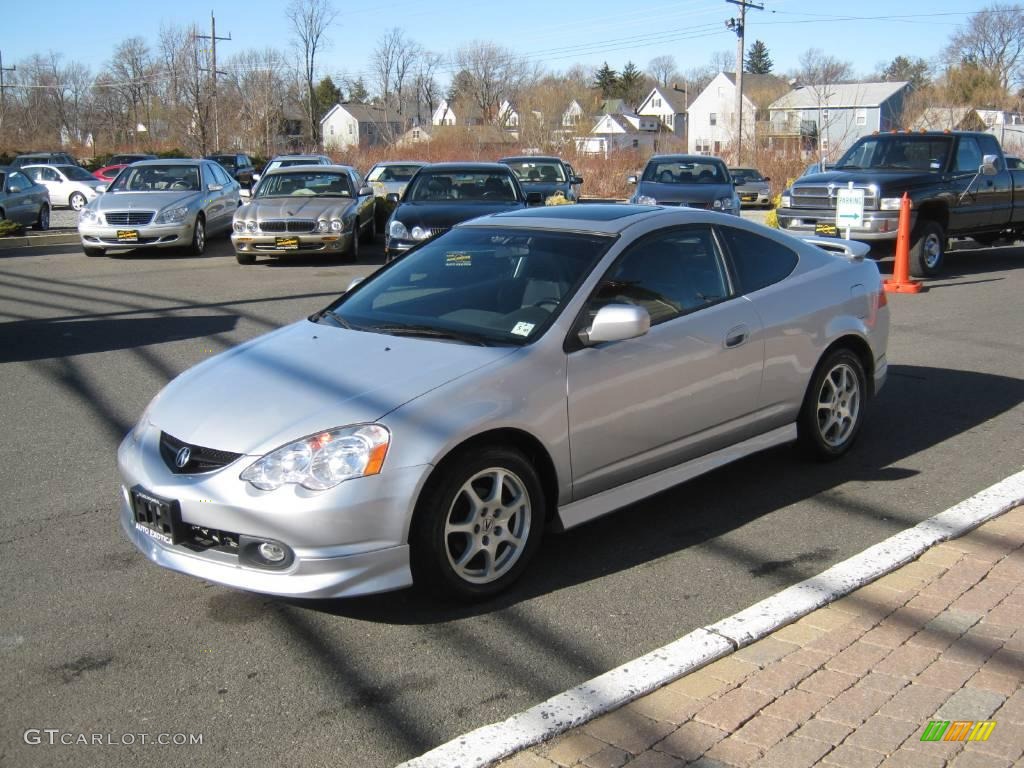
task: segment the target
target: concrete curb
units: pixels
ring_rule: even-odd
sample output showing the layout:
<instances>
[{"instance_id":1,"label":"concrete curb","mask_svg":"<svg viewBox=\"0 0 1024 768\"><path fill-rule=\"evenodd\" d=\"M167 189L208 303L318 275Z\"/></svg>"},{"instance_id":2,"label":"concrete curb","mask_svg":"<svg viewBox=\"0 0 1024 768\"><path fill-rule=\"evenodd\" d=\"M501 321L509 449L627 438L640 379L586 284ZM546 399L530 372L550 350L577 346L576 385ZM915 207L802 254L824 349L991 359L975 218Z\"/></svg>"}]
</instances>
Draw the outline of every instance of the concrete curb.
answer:
<instances>
[{"instance_id":1,"label":"concrete curb","mask_svg":"<svg viewBox=\"0 0 1024 768\"><path fill-rule=\"evenodd\" d=\"M0 238L0 250L22 247L41 247L57 245L79 244L80 240L77 230L44 234L15 236Z\"/></svg>"},{"instance_id":2,"label":"concrete curb","mask_svg":"<svg viewBox=\"0 0 1024 768\"><path fill-rule=\"evenodd\" d=\"M936 544L958 537L1024 502L1024 471L1020 471L950 508L883 541L809 579L784 590L724 620L696 630L667 645L560 694L499 723L478 728L403 764L397 768L482 768L530 746L549 739L623 705L731 653L910 562Z\"/></svg>"}]
</instances>

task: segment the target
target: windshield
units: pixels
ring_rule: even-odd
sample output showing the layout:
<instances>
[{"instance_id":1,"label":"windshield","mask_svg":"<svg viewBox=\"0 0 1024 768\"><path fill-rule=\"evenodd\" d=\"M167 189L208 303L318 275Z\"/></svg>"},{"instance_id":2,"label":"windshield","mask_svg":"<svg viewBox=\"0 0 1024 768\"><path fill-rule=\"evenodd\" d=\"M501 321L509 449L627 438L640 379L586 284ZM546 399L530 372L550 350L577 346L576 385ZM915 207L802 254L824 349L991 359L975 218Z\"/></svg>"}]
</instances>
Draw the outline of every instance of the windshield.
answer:
<instances>
[{"instance_id":1,"label":"windshield","mask_svg":"<svg viewBox=\"0 0 1024 768\"><path fill-rule=\"evenodd\" d=\"M890 169L940 172L945 166L953 144L951 136L936 136L888 135L863 139L852 147L836 164L835 169Z\"/></svg>"},{"instance_id":2,"label":"windshield","mask_svg":"<svg viewBox=\"0 0 1024 768\"><path fill-rule=\"evenodd\" d=\"M730 169L730 173L734 180L738 184L743 184L753 182L760 182L764 180L763 176L755 169Z\"/></svg>"},{"instance_id":3,"label":"windshield","mask_svg":"<svg viewBox=\"0 0 1024 768\"><path fill-rule=\"evenodd\" d=\"M340 299L331 308L344 323L357 330L454 339L468 343L521 345L541 336L614 240L611 236L492 227L457 228L417 248ZM335 322L329 315L322 322Z\"/></svg>"},{"instance_id":4,"label":"windshield","mask_svg":"<svg viewBox=\"0 0 1024 768\"><path fill-rule=\"evenodd\" d=\"M303 165L320 165L321 163L315 159L311 158L300 158L302 159L275 160L270 162L264 171L264 173L280 168L293 167Z\"/></svg>"},{"instance_id":5,"label":"windshield","mask_svg":"<svg viewBox=\"0 0 1024 768\"><path fill-rule=\"evenodd\" d=\"M305 172L292 172L272 174L264 177L255 194L257 198L271 197L294 196L345 197L352 197L352 185L348 175L336 172L326 172L309 171Z\"/></svg>"},{"instance_id":6,"label":"windshield","mask_svg":"<svg viewBox=\"0 0 1024 768\"><path fill-rule=\"evenodd\" d=\"M518 198L510 174L492 171L450 172L429 172L419 174L412 183L406 194L405 200L414 202L433 201L501 201L516 202Z\"/></svg>"},{"instance_id":7,"label":"windshield","mask_svg":"<svg viewBox=\"0 0 1024 768\"><path fill-rule=\"evenodd\" d=\"M215 161L224 167L234 170L237 167L236 156L214 156L206 159L209 159Z\"/></svg>"},{"instance_id":8,"label":"windshield","mask_svg":"<svg viewBox=\"0 0 1024 768\"><path fill-rule=\"evenodd\" d=\"M704 161L699 160L673 161L652 161L646 166L642 180L668 184L689 184L704 183L725 184L727 178L724 164L710 160Z\"/></svg>"},{"instance_id":9,"label":"windshield","mask_svg":"<svg viewBox=\"0 0 1024 768\"><path fill-rule=\"evenodd\" d=\"M423 166L414 164L412 165L397 165L379 166L372 168L367 177L368 182L408 182L416 172Z\"/></svg>"},{"instance_id":10,"label":"windshield","mask_svg":"<svg viewBox=\"0 0 1024 768\"><path fill-rule=\"evenodd\" d=\"M548 161L505 161L511 167L521 182L561 183L566 180L561 163Z\"/></svg>"},{"instance_id":11,"label":"windshield","mask_svg":"<svg viewBox=\"0 0 1024 768\"><path fill-rule=\"evenodd\" d=\"M130 166L112 183L109 192L127 192L199 191L201 188L199 166L175 164L177 165L162 165Z\"/></svg>"},{"instance_id":12,"label":"windshield","mask_svg":"<svg viewBox=\"0 0 1024 768\"><path fill-rule=\"evenodd\" d=\"M76 181L96 181L95 177L85 169L78 166L61 165L57 167L69 180Z\"/></svg>"}]
</instances>

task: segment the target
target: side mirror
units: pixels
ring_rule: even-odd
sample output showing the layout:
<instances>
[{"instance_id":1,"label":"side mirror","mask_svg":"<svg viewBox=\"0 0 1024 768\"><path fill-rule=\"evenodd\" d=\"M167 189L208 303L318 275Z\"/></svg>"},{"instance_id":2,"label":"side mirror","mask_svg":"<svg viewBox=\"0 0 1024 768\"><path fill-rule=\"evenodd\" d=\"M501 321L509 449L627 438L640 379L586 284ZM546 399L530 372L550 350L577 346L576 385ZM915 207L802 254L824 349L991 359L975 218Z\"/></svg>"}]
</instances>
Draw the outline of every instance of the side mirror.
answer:
<instances>
[{"instance_id":1,"label":"side mirror","mask_svg":"<svg viewBox=\"0 0 1024 768\"><path fill-rule=\"evenodd\" d=\"M215 183L208 185L208 191L215 192L223 190L223 185Z\"/></svg>"},{"instance_id":2,"label":"side mirror","mask_svg":"<svg viewBox=\"0 0 1024 768\"><path fill-rule=\"evenodd\" d=\"M543 203L544 199L542 193L538 192L528 192L526 196L527 204L530 205L538 205Z\"/></svg>"},{"instance_id":3,"label":"side mirror","mask_svg":"<svg viewBox=\"0 0 1024 768\"><path fill-rule=\"evenodd\" d=\"M580 184L580 185L584 183L584 181L583 177L578 176L574 176L571 181L571 183L576 184Z\"/></svg>"},{"instance_id":4,"label":"side mirror","mask_svg":"<svg viewBox=\"0 0 1024 768\"><path fill-rule=\"evenodd\" d=\"M634 185L638 183L638 179L636 175L631 175L627 177L627 183L632 184Z\"/></svg>"},{"instance_id":5,"label":"side mirror","mask_svg":"<svg viewBox=\"0 0 1024 768\"><path fill-rule=\"evenodd\" d=\"M360 196L373 196L374 192L372 188L368 185L364 185L359 189L358 194Z\"/></svg>"},{"instance_id":6,"label":"side mirror","mask_svg":"<svg viewBox=\"0 0 1024 768\"><path fill-rule=\"evenodd\" d=\"M108 189L108 184L103 183L99 185L95 188L97 193L101 194L106 192Z\"/></svg>"},{"instance_id":7,"label":"side mirror","mask_svg":"<svg viewBox=\"0 0 1024 768\"><path fill-rule=\"evenodd\" d=\"M261 173L254 173L252 177L252 183L254 184L260 181L261 177Z\"/></svg>"},{"instance_id":8,"label":"side mirror","mask_svg":"<svg viewBox=\"0 0 1024 768\"><path fill-rule=\"evenodd\" d=\"M346 292L353 290L358 284L362 282L364 278L360 277L354 277L351 281L346 289Z\"/></svg>"},{"instance_id":9,"label":"side mirror","mask_svg":"<svg viewBox=\"0 0 1024 768\"><path fill-rule=\"evenodd\" d=\"M400 202L400 197L398 193L388 193L385 198L387 202L396 203L396 204Z\"/></svg>"},{"instance_id":10,"label":"side mirror","mask_svg":"<svg viewBox=\"0 0 1024 768\"><path fill-rule=\"evenodd\" d=\"M999 158L995 155L984 155L983 158L982 163L979 169L979 174L989 176L996 175L997 171L996 164Z\"/></svg>"},{"instance_id":11,"label":"side mirror","mask_svg":"<svg viewBox=\"0 0 1024 768\"><path fill-rule=\"evenodd\" d=\"M602 342L619 341L638 337L646 334L650 327L650 315L644 308L632 305L622 304L610 304L601 308L597 313L589 329L579 333L581 340L587 346Z\"/></svg>"},{"instance_id":12,"label":"side mirror","mask_svg":"<svg viewBox=\"0 0 1024 768\"><path fill-rule=\"evenodd\" d=\"M771 178L769 177L764 177L763 180L765 182L770 182L771 180Z\"/></svg>"}]
</instances>

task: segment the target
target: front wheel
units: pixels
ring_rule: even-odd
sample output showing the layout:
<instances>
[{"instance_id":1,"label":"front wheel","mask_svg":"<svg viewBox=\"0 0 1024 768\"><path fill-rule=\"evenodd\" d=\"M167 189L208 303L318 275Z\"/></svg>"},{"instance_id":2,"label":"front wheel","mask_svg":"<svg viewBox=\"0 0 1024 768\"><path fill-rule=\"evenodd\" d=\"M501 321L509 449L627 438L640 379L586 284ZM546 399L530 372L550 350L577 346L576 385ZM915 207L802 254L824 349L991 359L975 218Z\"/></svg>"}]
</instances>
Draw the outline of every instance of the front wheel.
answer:
<instances>
[{"instance_id":1,"label":"front wheel","mask_svg":"<svg viewBox=\"0 0 1024 768\"><path fill-rule=\"evenodd\" d=\"M189 247L189 252L193 255L200 256L205 252L206 238L205 221L202 215L198 215L196 219L191 243Z\"/></svg>"},{"instance_id":2,"label":"front wheel","mask_svg":"<svg viewBox=\"0 0 1024 768\"><path fill-rule=\"evenodd\" d=\"M819 363L805 397L798 421L798 440L805 451L822 460L836 459L846 453L852 445L863 423L867 391L865 370L860 360L850 349L839 349L832 352Z\"/></svg>"},{"instance_id":3,"label":"front wheel","mask_svg":"<svg viewBox=\"0 0 1024 768\"><path fill-rule=\"evenodd\" d=\"M76 192L69 197L69 204L72 209L79 212L86 204L86 198L82 193Z\"/></svg>"},{"instance_id":4,"label":"front wheel","mask_svg":"<svg viewBox=\"0 0 1024 768\"><path fill-rule=\"evenodd\" d=\"M359 248L361 236L358 220L353 223L353 230L351 235L349 247L346 254L349 261L357 262L359 258Z\"/></svg>"},{"instance_id":5,"label":"front wheel","mask_svg":"<svg viewBox=\"0 0 1024 768\"><path fill-rule=\"evenodd\" d=\"M34 229L41 231L49 230L50 218L50 207L44 204L40 209L37 219L34 225Z\"/></svg>"},{"instance_id":6,"label":"front wheel","mask_svg":"<svg viewBox=\"0 0 1024 768\"><path fill-rule=\"evenodd\" d=\"M414 581L462 599L484 598L502 591L519 578L539 546L545 519L545 500L537 473L523 455L512 449L493 447L455 455L440 471L445 473L438 481L430 483L420 498L410 538Z\"/></svg>"},{"instance_id":7,"label":"front wheel","mask_svg":"<svg viewBox=\"0 0 1024 768\"><path fill-rule=\"evenodd\" d=\"M943 263L946 244L946 234L942 225L934 221L924 220L919 223L914 232L910 253L910 272L913 277L933 277L938 275L941 271Z\"/></svg>"}]
</instances>

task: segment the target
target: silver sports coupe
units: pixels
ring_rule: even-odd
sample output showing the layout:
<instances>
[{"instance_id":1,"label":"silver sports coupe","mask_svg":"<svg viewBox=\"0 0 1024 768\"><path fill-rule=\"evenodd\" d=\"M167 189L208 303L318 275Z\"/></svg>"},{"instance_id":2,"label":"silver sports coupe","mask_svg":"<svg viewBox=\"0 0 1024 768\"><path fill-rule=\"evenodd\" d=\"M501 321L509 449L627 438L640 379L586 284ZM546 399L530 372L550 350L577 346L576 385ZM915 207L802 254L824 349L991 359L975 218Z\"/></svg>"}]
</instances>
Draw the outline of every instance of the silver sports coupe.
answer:
<instances>
[{"instance_id":1,"label":"silver sports coupe","mask_svg":"<svg viewBox=\"0 0 1024 768\"><path fill-rule=\"evenodd\" d=\"M263 176L250 201L235 212L231 237L239 264L253 264L259 254L278 257L296 253L324 253L330 255L346 255L352 260L357 260L360 240L370 243L375 239L374 198L373 191L353 167L335 165L277 167Z\"/></svg>"},{"instance_id":2,"label":"silver sports coupe","mask_svg":"<svg viewBox=\"0 0 1024 768\"><path fill-rule=\"evenodd\" d=\"M151 403L120 447L121 526L134 545L158 565L221 584L271 594L321 598L367 594L417 584L471 599L505 589L524 572L546 528L569 529L757 451L793 441L823 459L839 457L855 442L870 400L886 381L889 314L876 263L863 259L867 246L840 240L809 242L725 214L691 209L595 204L524 209L477 218L419 244L311 316L211 358L173 380Z\"/></svg>"}]
</instances>

